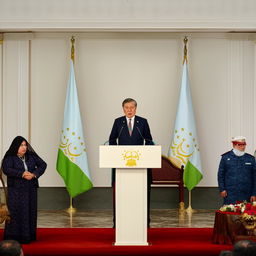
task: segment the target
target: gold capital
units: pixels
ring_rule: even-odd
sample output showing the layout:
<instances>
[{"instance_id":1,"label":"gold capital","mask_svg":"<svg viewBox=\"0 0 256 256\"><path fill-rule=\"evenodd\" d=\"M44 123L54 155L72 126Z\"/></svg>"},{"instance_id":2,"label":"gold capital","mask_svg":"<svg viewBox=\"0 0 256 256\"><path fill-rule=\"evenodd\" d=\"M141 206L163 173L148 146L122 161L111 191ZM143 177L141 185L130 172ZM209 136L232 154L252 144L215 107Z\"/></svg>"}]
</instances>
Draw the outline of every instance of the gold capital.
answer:
<instances>
[{"instance_id":1,"label":"gold capital","mask_svg":"<svg viewBox=\"0 0 256 256\"><path fill-rule=\"evenodd\" d=\"M74 43L75 45L75 40L74 36L72 36L71 41L71 58L73 61L74 63L75 55L75 50Z\"/></svg>"},{"instance_id":2,"label":"gold capital","mask_svg":"<svg viewBox=\"0 0 256 256\"><path fill-rule=\"evenodd\" d=\"M184 65L185 61L187 62L188 61L187 58L187 45L188 39L186 35L183 41L184 43L184 54L183 63Z\"/></svg>"}]
</instances>

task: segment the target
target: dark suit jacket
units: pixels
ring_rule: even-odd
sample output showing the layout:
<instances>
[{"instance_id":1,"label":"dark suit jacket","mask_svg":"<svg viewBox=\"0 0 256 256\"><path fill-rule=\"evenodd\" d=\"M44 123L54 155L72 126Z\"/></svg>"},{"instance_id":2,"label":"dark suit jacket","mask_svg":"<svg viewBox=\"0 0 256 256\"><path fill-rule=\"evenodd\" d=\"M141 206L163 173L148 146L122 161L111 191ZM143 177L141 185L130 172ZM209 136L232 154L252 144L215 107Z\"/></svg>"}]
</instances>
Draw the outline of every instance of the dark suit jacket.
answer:
<instances>
[{"instance_id":1,"label":"dark suit jacket","mask_svg":"<svg viewBox=\"0 0 256 256\"><path fill-rule=\"evenodd\" d=\"M137 116L135 116L134 124L132 134L130 137L126 118L127 117L123 116L116 119L115 119L111 133L109 139L109 145L143 145L145 141L146 146L147 145L154 145L147 120L144 118ZM112 169L112 187L115 182L115 169ZM149 169L148 174L148 183L150 184L152 179L151 169ZM150 190L150 185L148 186Z\"/></svg>"},{"instance_id":2,"label":"dark suit jacket","mask_svg":"<svg viewBox=\"0 0 256 256\"><path fill-rule=\"evenodd\" d=\"M137 116L135 116L134 124L132 134L130 137L128 129L127 121L125 116L123 116L116 119L115 119L111 133L109 139L109 144L112 145L143 145L145 141L146 146L147 145L154 145L147 120L144 118Z\"/></svg>"}]
</instances>

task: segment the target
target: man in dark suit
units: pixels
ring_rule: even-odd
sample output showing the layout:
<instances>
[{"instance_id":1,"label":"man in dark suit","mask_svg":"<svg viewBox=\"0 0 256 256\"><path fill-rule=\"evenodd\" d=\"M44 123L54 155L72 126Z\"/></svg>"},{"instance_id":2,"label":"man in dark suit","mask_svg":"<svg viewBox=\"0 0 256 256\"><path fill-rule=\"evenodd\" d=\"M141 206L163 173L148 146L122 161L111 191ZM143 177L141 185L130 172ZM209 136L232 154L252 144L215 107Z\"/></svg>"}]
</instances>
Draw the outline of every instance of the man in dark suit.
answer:
<instances>
[{"instance_id":1,"label":"man in dark suit","mask_svg":"<svg viewBox=\"0 0 256 256\"><path fill-rule=\"evenodd\" d=\"M122 105L123 109L125 115L116 119L115 119L111 133L109 139L109 144L112 145L154 145L147 120L144 118L136 116L137 103L133 98L128 98L123 101ZM148 169L148 227L150 220L149 216L150 204L150 187L152 179L152 174L151 169ZM114 223L115 227L115 169L113 169L112 172L113 201Z\"/></svg>"}]
</instances>

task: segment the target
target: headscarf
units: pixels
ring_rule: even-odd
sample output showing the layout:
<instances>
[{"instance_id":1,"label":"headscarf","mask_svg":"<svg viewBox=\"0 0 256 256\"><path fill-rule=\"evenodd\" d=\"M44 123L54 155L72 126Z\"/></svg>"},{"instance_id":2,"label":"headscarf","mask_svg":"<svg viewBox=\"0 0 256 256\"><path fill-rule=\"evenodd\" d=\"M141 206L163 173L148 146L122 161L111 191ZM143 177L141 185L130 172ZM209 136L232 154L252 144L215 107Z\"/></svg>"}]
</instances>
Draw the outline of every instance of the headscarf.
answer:
<instances>
[{"instance_id":1,"label":"headscarf","mask_svg":"<svg viewBox=\"0 0 256 256\"><path fill-rule=\"evenodd\" d=\"M18 136L14 138L9 148L5 154L2 161L1 168L4 161L7 156L17 156L17 155L19 148L23 141L25 141L27 146L27 149L26 154L28 154L37 155L33 148L32 147L25 138L21 136Z\"/></svg>"}]
</instances>

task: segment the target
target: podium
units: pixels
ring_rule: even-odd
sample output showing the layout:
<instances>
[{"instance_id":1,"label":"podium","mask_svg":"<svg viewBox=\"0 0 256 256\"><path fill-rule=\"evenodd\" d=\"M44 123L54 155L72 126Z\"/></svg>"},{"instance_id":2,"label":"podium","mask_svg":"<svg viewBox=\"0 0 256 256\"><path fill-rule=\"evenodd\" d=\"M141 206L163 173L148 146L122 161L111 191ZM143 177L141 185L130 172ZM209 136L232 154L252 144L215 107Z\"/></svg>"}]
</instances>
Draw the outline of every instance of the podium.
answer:
<instances>
[{"instance_id":1,"label":"podium","mask_svg":"<svg viewBox=\"0 0 256 256\"><path fill-rule=\"evenodd\" d=\"M100 154L100 168L116 168L116 222L115 245L148 245L147 236L147 168L161 168L161 146L149 145L151 146L100 146L99 152Z\"/></svg>"}]
</instances>

